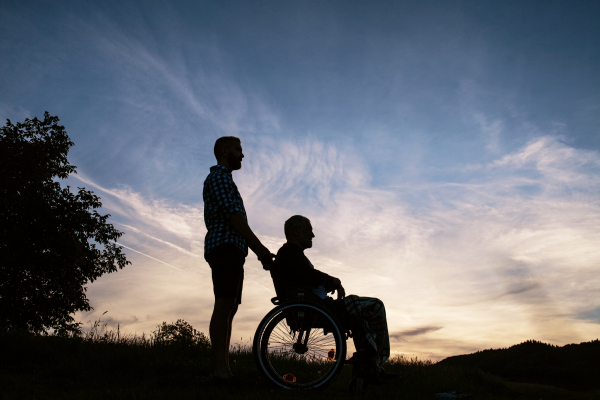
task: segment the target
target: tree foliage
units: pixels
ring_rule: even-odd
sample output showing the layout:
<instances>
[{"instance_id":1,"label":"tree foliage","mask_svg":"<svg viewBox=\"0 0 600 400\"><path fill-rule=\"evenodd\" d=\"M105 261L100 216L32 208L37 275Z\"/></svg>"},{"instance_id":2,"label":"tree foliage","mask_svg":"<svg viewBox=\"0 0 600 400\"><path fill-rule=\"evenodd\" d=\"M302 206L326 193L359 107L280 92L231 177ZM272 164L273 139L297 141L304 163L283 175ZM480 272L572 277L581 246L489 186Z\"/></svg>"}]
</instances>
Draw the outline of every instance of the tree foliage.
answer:
<instances>
[{"instance_id":1,"label":"tree foliage","mask_svg":"<svg viewBox=\"0 0 600 400\"><path fill-rule=\"evenodd\" d=\"M197 345L201 347L210 347L210 341L203 333L198 331L185 321L179 318L176 323L168 324L165 322L157 326L157 330L153 332L158 343L188 345Z\"/></svg>"},{"instance_id":2,"label":"tree foliage","mask_svg":"<svg viewBox=\"0 0 600 400\"><path fill-rule=\"evenodd\" d=\"M75 194L69 186L62 188L57 179L65 179L77 169L66 160L69 149L74 144L69 138L63 126L58 125L59 118L45 113L43 120L29 119L13 125L9 119L0 132L0 326L23 329L38 333L52 330L78 332L80 324L74 322L72 313L91 310L86 294L86 285L106 273L114 272L130 263L115 242L122 234L106 221L110 215L100 215L96 209L102 206L99 197L81 187Z\"/></svg>"}]
</instances>

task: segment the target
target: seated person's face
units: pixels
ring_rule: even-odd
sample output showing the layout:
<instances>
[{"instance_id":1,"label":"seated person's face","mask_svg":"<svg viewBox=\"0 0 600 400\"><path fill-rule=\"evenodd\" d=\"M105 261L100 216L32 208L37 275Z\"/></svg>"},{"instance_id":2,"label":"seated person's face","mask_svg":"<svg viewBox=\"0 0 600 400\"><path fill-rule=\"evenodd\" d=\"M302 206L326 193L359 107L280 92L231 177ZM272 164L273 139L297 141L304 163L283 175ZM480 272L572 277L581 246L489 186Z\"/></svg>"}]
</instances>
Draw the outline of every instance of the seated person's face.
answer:
<instances>
[{"instance_id":1,"label":"seated person's face","mask_svg":"<svg viewBox=\"0 0 600 400\"><path fill-rule=\"evenodd\" d=\"M312 240L315 236L313 233L313 229L310 222L306 222L302 227L296 228L295 232L298 241L302 249L312 248Z\"/></svg>"}]
</instances>

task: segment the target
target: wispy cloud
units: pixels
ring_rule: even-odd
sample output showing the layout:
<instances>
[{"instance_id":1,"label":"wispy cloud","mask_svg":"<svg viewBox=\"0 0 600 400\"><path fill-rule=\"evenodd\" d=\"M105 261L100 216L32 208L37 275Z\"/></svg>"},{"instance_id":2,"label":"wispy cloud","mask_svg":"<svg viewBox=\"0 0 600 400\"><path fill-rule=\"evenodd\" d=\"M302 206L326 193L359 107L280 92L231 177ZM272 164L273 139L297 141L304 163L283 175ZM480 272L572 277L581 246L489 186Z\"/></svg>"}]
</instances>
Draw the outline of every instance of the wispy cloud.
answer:
<instances>
[{"instance_id":1,"label":"wispy cloud","mask_svg":"<svg viewBox=\"0 0 600 400\"><path fill-rule=\"evenodd\" d=\"M130 225L122 224L128 231L134 232L161 243L176 249L186 255L196 258L200 258L201 255L190 251L180 246L176 245L172 243L158 238L148 234Z\"/></svg>"},{"instance_id":2,"label":"wispy cloud","mask_svg":"<svg viewBox=\"0 0 600 400\"><path fill-rule=\"evenodd\" d=\"M0 121L3 127L5 125L6 119L10 119L13 124L15 124L18 122L22 122L26 118L32 118L30 111L27 110L20 106L12 106L4 102L0 102ZM40 118L43 116L39 116Z\"/></svg>"},{"instance_id":3,"label":"wispy cloud","mask_svg":"<svg viewBox=\"0 0 600 400\"><path fill-rule=\"evenodd\" d=\"M166 265L170 267L178 270L182 272L186 272L185 271L170 264L160 260L147 254L141 252L132 248L119 243L119 246L121 246L125 248L130 250L147 257ZM117 242L112 242L115 243Z\"/></svg>"},{"instance_id":4,"label":"wispy cloud","mask_svg":"<svg viewBox=\"0 0 600 400\"><path fill-rule=\"evenodd\" d=\"M157 199L146 197L127 188L121 189L107 189L91 181L82 174L77 174L69 178L77 180L109 196L102 197L104 207L112 213L116 213L127 220L132 220L151 228L166 232L176 237L194 240L202 240L206 230L204 226L202 205L186 205L166 199ZM155 239L159 239L143 231L142 235ZM133 230L141 232L139 228L133 227Z\"/></svg>"},{"instance_id":5,"label":"wispy cloud","mask_svg":"<svg viewBox=\"0 0 600 400\"><path fill-rule=\"evenodd\" d=\"M491 122L488 121L485 116L481 113L478 112L473 115L474 120L478 123L487 143L486 149L494 153L498 153L500 150L500 138L502 131L502 125L501 120L497 119Z\"/></svg>"},{"instance_id":6,"label":"wispy cloud","mask_svg":"<svg viewBox=\"0 0 600 400\"><path fill-rule=\"evenodd\" d=\"M216 41L207 36L194 44L195 53L191 55L185 52L175 34L157 39L140 14L131 17L137 28L135 36L107 18L98 17L94 22L85 21L85 27L94 45L101 54L119 65L119 75L124 79L120 98L132 107L143 107L156 114L169 117L175 128L188 124L177 117L194 115L193 121L217 130L222 134L237 134L241 132L255 132L259 129L269 132L279 131L279 117L272 107L269 107L261 94L256 88L251 92L245 90L226 72L228 69L224 60L227 56L219 48ZM176 107L168 107L165 103L165 90L168 94L166 98L183 106L186 112ZM169 51L163 52L158 49L165 43ZM177 25L170 28L177 30Z\"/></svg>"},{"instance_id":7,"label":"wispy cloud","mask_svg":"<svg viewBox=\"0 0 600 400\"><path fill-rule=\"evenodd\" d=\"M437 331L443 328L438 326L429 326L425 327L420 327L398 332L389 332L390 339L394 339L398 341L405 341L404 337L424 335L428 333Z\"/></svg>"},{"instance_id":8,"label":"wispy cloud","mask_svg":"<svg viewBox=\"0 0 600 400\"><path fill-rule=\"evenodd\" d=\"M596 308L584 311L585 312L578 313L576 317L580 319L587 320L588 320L597 324L600 324L600 307L596 307Z\"/></svg>"},{"instance_id":9,"label":"wispy cloud","mask_svg":"<svg viewBox=\"0 0 600 400\"><path fill-rule=\"evenodd\" d=\"M428 344L436 343L435 353L439 356L447 348L462 348L502 346L532 337L557 342L587 340L592 326L579 317L581 310L598 305L594 297L581 298L578 294L583 286L591 293L600 286L600 277L592 273L600 261L597 245L600 234L600 211L598 195L589 184L599 180L595 170L599 158L597 154L573 149L554 139L542 137L476 170L467 183L432 183L413 188L376 188L371 185L366 161L354 156L355 151L315 140L250 140L243 143L249 155L243 169L234 176L245 200L251 226L274 252L283 242L283 221L293 214L303 214L312 219L316 234L314 248L306 252L319 269L341 278L348 292L381 298L385 302L391 331L400 344L395 350L408 353L429 354ZM108 211L113 206L127 232L125 238L154 251L174 251L186 259L183 269L192 271L191 262L201 262L203 227L200 205L190 206L144 196L126 189L106 189L87 181L106 194ZM244 294L244 320L236 327L249 337L256 323L269 307L272 285L268 276L250 254L247 265L248 281ZM542 172L524 181L545 189L534 191L522 187L522 175L556 168L580 179L567 182L569 190L560 190L565 180ZM174 299L172 309L181 309L181 303ZM574 189L585 195L583 199L573 194ZM206 289L211 282L203 281Z\"/></svg>"}]
</instances>

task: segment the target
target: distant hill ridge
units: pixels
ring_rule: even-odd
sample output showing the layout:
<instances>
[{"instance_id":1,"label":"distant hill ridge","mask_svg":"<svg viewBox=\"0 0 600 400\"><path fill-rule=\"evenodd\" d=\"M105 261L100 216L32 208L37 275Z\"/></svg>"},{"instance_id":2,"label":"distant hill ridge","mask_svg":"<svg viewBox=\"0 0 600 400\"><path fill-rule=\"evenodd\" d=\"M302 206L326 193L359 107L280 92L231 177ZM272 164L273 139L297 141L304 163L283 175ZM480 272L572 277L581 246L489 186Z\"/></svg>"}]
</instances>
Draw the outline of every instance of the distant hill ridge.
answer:
<instances>
[{"instance_id":1,"label":"distant hill ridge","mask_svg":"<svg viewBox=\"0 0 600 400\"><path fill-rule=\"evenodd\" d=\"M560 346L549 344L534 340L530 340L504 349L492 349L480 351L472 354L449 357L439 362L439 365L475 367L503 378L512 381L544 384L556 386L571 390L589 390L600 389L600 341L597 339L592 341Z\"/></svg>"}]
</instances>

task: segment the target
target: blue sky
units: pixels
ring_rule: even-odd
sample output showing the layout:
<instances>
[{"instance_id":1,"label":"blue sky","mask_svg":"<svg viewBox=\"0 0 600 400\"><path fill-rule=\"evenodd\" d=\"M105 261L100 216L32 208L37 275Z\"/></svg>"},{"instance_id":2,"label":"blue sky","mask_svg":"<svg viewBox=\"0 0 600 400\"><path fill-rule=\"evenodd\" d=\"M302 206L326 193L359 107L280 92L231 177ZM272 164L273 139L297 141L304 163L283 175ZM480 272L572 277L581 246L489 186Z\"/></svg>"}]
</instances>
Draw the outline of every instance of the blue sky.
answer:
<instances>
[{"instance_id":1,"label":"blue sky","mask_svg":"<svg viewBox=\"0 0 600 400\"><path fill-rule=\"evenodd\" d=\"M103 3L7 1L0 6L0 118L16 122L48 112L59 116L75 144L68 158L79 170L67 183L94 190L104 201L104 210L125 234L121 240L134 264L91 285L88 294L95 311L78 317L86 323L108 310L107 323L135 333L150 332L157 324L182 318L206 333L212 304L209 270L202 256L204 233L201 186L211 164L213 140L224 135L240 136L246 156L242 170L233 175L245 200L251 225L274 252L283 241L283 221L295 213L310 217L317 237L307 254L317 267L341 278L348 292L379 297L387 304L393 351L436 358L534 339L560 344L596 339L600 331L597 293L600 288L600 72L600 5L594 2L518 1L439 1L157 2L107 1ZM233 335L247 341L270 305L273 284L252 256L248 258L244 301Z\"/></svg>"}]
</instances>

